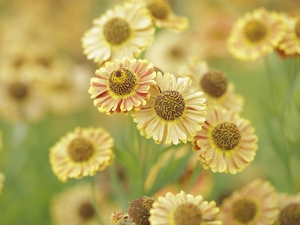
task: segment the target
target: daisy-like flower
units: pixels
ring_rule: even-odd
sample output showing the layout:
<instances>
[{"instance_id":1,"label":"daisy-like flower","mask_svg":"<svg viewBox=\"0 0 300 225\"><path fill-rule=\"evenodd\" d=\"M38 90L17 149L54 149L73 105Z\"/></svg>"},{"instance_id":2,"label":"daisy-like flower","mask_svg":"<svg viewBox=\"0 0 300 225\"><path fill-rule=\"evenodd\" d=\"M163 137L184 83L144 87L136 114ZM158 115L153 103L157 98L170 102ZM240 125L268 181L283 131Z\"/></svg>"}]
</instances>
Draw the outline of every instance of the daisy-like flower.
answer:
<instances>
[{"instance_id":1,"label":"daisy-like flower","mask_svg":"<svg viewBox=\"0 0 300 225\"><path fill-rule=\"evenodd\" d=\"M300 54L300 16L296 17L291 17L284 14L282 16L285 23L286 23L287 27L286 33L281 41L278 46L278 49L283 51L285 55L291 55Z\"/></svg>"},{"instance_id":2,"label":"daisy-like flower","mask_svg":"<svg viewBox=\"0 0 300 225\"><path fill-rule=\"evenodd\" d=\"M50 163L53 171L56 176L63 182L67 181L68 178L75 178L79 179L83 177L88 175L92 176L98 171L104 170L108 166L112 163L115 156L113 152L113 140L109 133L101 128L83 128L77 127L73 132L69 132L66 136L62 137L50 150Z\"/></svg>"},{"instance_id":3,"label":"daisy-like flower","mask_svg":"<svg viewBox=\"0 0 300 225\"><path fill-rule=\"evenodd\" d=\"M144 50L152 43L154 36L155 29L153 25L151 17L146 9L140 4L134 4L126 3L123 5L118 5L113 9L107 10L106 13L93 21L94 26L90 30L86 31L82 39L82 45L84 50L84 54L86 54L88 59L92 59L100 65L107 61L112 61L118 58L128 57L131 58L138 57L141 53Z\"/></svg>"},{"instance_id":4,"label":"daisy-like flower","mask_svg":"<svg viewBox=\"0 0 300 225\"><path fill-rule=\"evenodd\" d=\"M192 143L194 150L199 152L199 160L203 162L203 167L206 169L211 168L213 172L227 172L234 174L241 171L253 161L256 154L258 137L254 134L254 130L249 121L240 117L239 114L221 107L210 107L207 112L207 119L203 127L194 138Z\"/></svg>"},{"instance_id":5,"label":"daisy-like flower","mask_svg":"<svg viewBox=\"0 0 300 225\"><path fill-rule=\"evenodd\" d=\"M276 223L274 224L279 225L296 225L300 224L300 194L295 195L291 195L286 193L280 193L278 194L279 200L279 207L280 211L278 219Z\"/></svg>"},{"instance_id":6,"label":"daisy-like flower","mask_svg":"<svg viewBox=\"0 0 300 225\"><path fill-rule=\"evenodd\" d=\"M242 60L255 60L261 56L271 53L281 40L285 32L285 25L280 15L276 12L272 12L268 11L263 8L259 8L250 13L246 13L244 17L238 20L234 25L227 42L229 52L235 57Z\"/></svg>"},{"instance_id":7,"label":"daisy-like flower","mask_svg":"<svg viewBox=\"0 0 300 225\"><path fill-rule=\"evenodd\" d=\"M190 57L188 63L188 64L180 67L179 72L180 76L187 76L191 78L193 82L191 88L198 91L202 91L206 99L207 99L206 104L207 106L216 105L221 106L226 108L237 112L241 112L243 108L244 103L244 99L240 94L235 93L234 88L234 84L228 81L226 75L222 72L218 70L209 68L206 61L200 60L196 57Z\"/></svg>"},{"instance_id":8,"label":"daisy-like flower","mask_svg":"<svg viewBox=\"0 0 300 225\"><path fill-rule=\"evenodd\" d=\"M126 0L127 2L144 3L144 5L149 11L153 18L155 25L159 28L164 28L174 32L182 32L182 31L187 29L189 24L187 18L185 17L180 16L176 15L172 9L172 8L167 0Z\"/></svg>"},{"instance_id":9,"label":"daisy-like flower","mask_svg":"<svg viewBox=\"0 0 300 225\"><path fill-rule=\"evenodd\" d=\"M152 85L149 91L151 97L147 101L146 105L141 107L141 110L132 112L132 116L135 123L137 123L137 129L140 130L141 135L145 136L148 138L152 137L157 143L172 143L176 145L181 142L185 143L191 140L195 136L197 131L201 130L203 124L206 116L205 105L205 99L202 92L189 92L189 88L191 84L191 80L188 78L180 78L176 79L174 75L169 73L163 73L157 72L157 85Z\"/></svg>"},{"instance_id":10,"label":"daisy-like flower","mask_svg":"<svg viewBox=\"0 0 300 225\"><path fill-rule=\"evenodd\" d=\"M142 225L150 225L149 218L150 214L150 210L152 207L153 203L155 200L154 198L145 196L141 196L143 197L138 198L128 204L130 204L130 206L128 210L128 214L131 219L135 224Z\"/></svg>"},{"instance_id":11,"label":"daisy-like flower","mask_svg":"<svg viewBox=\"0 0 300 225\"><path fill-rule=\"evenodd\" d=\"M96 71L96 77L91 78L89 92L94 99L94 104L100 112L105 112L110 115L114 112L124 112L126 113L131 110L146 104L146 100L150 97L148 92L150 88L150 86L156 83L154 79L156 75L152 64L148 63L148 61L139 59L140 60L134 59L124 58L121 60L117 59L113 62L106 62L104 67L102 67Z\"/></svg>"},{"instance_id":12,"label":"daisy-like flower","mask_svg":"<svg viewBox=\"0 0 300 225\"><path fill-rule=\"evenodd\" d=\"M273 224L277 217L279 212L278 205L278 198L274 187L267 181L255 180L245 186L241 189L234 192L228 197L223 200L220 206L220 212L217 217L225 224L236 225L241 225L245 224L250 225L262 225L260 224L269 225L273 225Z\"/></svg>"},{"instance_id":13,"label":"daisy-like flower","mask_svg":"<svg viewBox=\"0 0 300 225\"><path fill-rule=\"evenodd\" d=\"M150 215L149 220L151 225L179 224L200 225L222 225L222 222L214 219L219 210L220 209L216 207L216 203L213 201L208 202L204 200L202 196L200 195L194 197L192 194L187 194L183 191L175 195L169 192L164 197L160 196L157 201L154 202L150 211Z\"/></svg>"}]
</instances>

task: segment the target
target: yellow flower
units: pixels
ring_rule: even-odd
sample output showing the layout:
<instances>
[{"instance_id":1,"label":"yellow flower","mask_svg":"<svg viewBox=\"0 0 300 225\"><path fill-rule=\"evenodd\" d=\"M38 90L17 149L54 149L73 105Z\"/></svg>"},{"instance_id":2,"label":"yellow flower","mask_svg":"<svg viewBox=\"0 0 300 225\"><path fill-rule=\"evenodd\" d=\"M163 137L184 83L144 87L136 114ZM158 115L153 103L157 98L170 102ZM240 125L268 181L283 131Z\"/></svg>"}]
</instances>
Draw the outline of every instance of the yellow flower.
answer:
<instances>
[{"instance_id":1,"label":"yellow flower","mask_svg":"<svg viewBox=\"0 0 300 225\"><path fill-rule=\"evenodd\" d=\"M176 32L180 32L187 29L189 24L187 18L185 17L179 16L174 13L170 5L167 0L125 0L128 2L140 3L144 3L144 5L149 11L153 18L155 25L159 28L165 28L171 31Z\"/></svg>"},{"instance_id":2,"label":"yellow flower","mask_svg":"<svg viewBox=\"0 0 300 225\"><path fill-rule=\"evenodd\" d=\"M291 195L286 193L280 193L278 194L279 200L279 207L280 211L278 219L276 225L296 225L300 224L300 194L295 195Z\"/></svg>"},{"instance_id":3,"label":"yellow flower","mask_svg":"<svg viewBox=\"0 0 300 225\"><path fill-rule=\"evenodd\" d=\"M53 171L56 176L63 182L67 181L69 177L70 178L75 178L79 179L83 177L88 175L92 176L98 171L104 170L108 166L113 162L115 156L112 149L113 147L113 140L109 133L101 128L81 128L77 127L73 132L69 132L66 136L62 137L50 150L50 163Z\"/></svg>"},{"instance_id":4,"label":"yellow flower","mask_svg":"<svg viewBox=\"0 0 300 225\"><path fill-rule=\"evenodd\" d=\"M128 57L131 58L138 57L144 49L145 50L152 43L154 36L155 29L152 23L151 17L146 9L139 4L132 4L126 3L123 5L118 5L113 9L107 10L106 13L93 21L94 27L86 31L82 39L82 45L84 50L84 54L86 54L88 59L92 59L100 65L107 61L112 61L118 58Z\"/></svg>"},{"instance_id":5,"label":"yellow flower","mask_svg":"<svg viewBox=\"0 0 300 225\"><path fill-rule=\"evenodd\" d=\"M205 120L206 113L205 108L205 99L202 92L189 92L189 88L191 84L191 80L188 78L179 78L176 80L175 76L169 73L162 74L161 72L157 72L157 85L152 85L149 91L150 97L145 106L142 106L140 111L135 111L131 114L137 124L137 129L140 130L141 135L145 136L148 138L152 137L157 143L162 143L160 142L177 144L181 142L181 141L185 143L191 140L201 128Z\"/></svg>"},{"instance_id":6,"label":"yellow flower","mask_svg":"<svg viewBox=\"0 0 300 225\"><path fill-rule=\"evenodd\" d=\"M216 107L208 108L207 119L202 128L193 139L193 148L195 151L199 151L199 160L201 160L205 169L211 168L213 172L228 172L234 174L241 171L253 161L256 154L258 137L254 133L254 128L252 128L250 122L242 118L236 113L233 111L229 111L224 108Z\"/></svg>"},{"instance_id":7,"label":"yellow flower","mask_svg":"<svg viewBox=\"0 0 300 225\"><path fill-rule=\"evenodd\" d=\"M291 17L284 14L282 16L287 26L286 34L284 36L282 40L279 44L278 46L279 50L281 50L287 55L291 55L300 54L300 16L296 17Z\"/></svg>"},{"instance_id":8,"label":"yellow flower","mask_svg":"<svg viewBox=\"0 0 300 225\"><path fill-rule=\"evenodd\" d=\"M91 78L89 93L91 94L91 98L94 98L94 104L100 112L105 112L110 115L114 112L123 112L127 113L129 110L140 108L140 106L146 104L146 100L150 97L148 92L150 88L150 86L156 83L154 79L156 75L152 64L149 63L145 60L124 58L121 60L118 59L113 62L106 62L104 67L102 67L96 71L96 77Z\"/></svg>"},{"instance_id":9,"label":"yellow flower","mask_svg":"<svg viewBox=\"0 0 300 225\"><path fill-rule=\"evenodd\" d=\"M250 13L246 13L246 15L235 23L233 27L230 35L227 42L230 53L235 57L242 60L255 60L261 56L271 53L281 40L285 32L285 25L282 19L278 13L268 11L263 8L259 8Z\"/></svg>"},{"instance_id":10,"label":"yellow flower","mask_svg":"<svg viewBox=\"0 0 300 225\"><path fill-rule=\"evenodd\" d=\"M216 207L216 203L213 201L208 202L203 200L203 196L199 195L195 197L191 194L187 194L183 191L182 191L176 195L176 196L170 192L166 193L165 197L160 196L157 201L154 202L152 207L150 210L150 215L149 220L151 225L163 225L168 224L173 225L177 224L202 225L222 225L222 222L215 220L215 215L219 212L219 208Z\"/></svg>"},{"instance_id":11,"label":"yellow flower","mask_svg":"<svg viewBox=\"0 0 300 225\"><path fill-rule=\"evenodd\" d=\"M254 180L241 189L234 192L228 197L223 200L220 206L220 212L218 217L224 224L237 225L249 224L254 225L273 225L277 217L279 212L278 207L278 199L274 187L267 181L258 180Z\"/></svg>"},{"instance_id":12,"label":"yellow flower","mask_svg":"<svg viewBox=\"0 0 300 225\"><path fill-rule=\"evenodd\" d=\"M235 93L234 88L234 84L228 81L226 75L222 72L218 70L209 68L206 61L200 60L196 57L190 57L187 65L180 66L179 72L180 76L189 76L192 80L192 84L191 88L198 91L202 91L207 100L205 105L210 106L216 105L224 107L227 109L232 110L238 112L242 112L244 103L244 99L240 94Z\"/></svg>"}]
</instances>

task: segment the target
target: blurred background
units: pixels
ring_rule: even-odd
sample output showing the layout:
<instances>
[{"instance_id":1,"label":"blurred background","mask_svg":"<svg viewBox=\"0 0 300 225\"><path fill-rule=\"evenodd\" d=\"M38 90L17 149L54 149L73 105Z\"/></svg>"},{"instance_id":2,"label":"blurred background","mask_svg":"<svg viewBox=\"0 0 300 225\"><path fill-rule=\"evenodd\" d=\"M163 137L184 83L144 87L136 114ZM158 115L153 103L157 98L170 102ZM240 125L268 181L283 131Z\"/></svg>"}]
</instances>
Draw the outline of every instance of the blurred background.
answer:
<instances>
[{"instance_id":1,"label":"blurred background","mask_svg":"<svg viewBox=\"0 0 300 225\"><path fill-rule=\"evenodd\" d=\"M63 135L77 127L102 126L114 135L117 129L111 125L112 119L98 112L88 94L89 82L97 66L82 54L81 39L84 32L92 26L92 20L122 0L0 0L0 130L2 134L2 148L0 152L0 170L5 176L2 192L0 196L0 225L54 225L50 211L52 199L54 195L76 184L77 180L71 180L62 184L52 172L49 162L49 150ZM236 92L244 96L245 104L242 117L249 119L254 127L259 138L259 149L254 162L240 174L235 175L225 174L213 174L208 171L215 183L210 189L208 197L212 199L218 199L235 188L255 178L269 179L279 191L291 191L285 181L285 172L280 158L273 152L267 139L268 129L265 122L263 103L268 101L270 97L267 86L266 71L262 59L255 62L241 62L231 57L226 48L226 41L233 23L246 12L262 6L269 10L299 14L299 1L295 0L284 1L280 0L169 0L176 14L190 18L190 29L180 35L164 31L158 31L152 46L142 55L155 65L176 74L179 65L186 63L188 55L196 55L207 62L210 67L222 70L235 85ZM274 53L270 57L277 78L284 80L284 72L279 71L287 71L286 64ZM295 181L300 189L300 181L296 174L299 169L299 158L295 157L291 163ZM122 123L123 115L113 115L117 122ZM28 98L22 106L18 105L18 100ZM103 182L109 182L104 178Z\"/></svg>"}]
</instances>

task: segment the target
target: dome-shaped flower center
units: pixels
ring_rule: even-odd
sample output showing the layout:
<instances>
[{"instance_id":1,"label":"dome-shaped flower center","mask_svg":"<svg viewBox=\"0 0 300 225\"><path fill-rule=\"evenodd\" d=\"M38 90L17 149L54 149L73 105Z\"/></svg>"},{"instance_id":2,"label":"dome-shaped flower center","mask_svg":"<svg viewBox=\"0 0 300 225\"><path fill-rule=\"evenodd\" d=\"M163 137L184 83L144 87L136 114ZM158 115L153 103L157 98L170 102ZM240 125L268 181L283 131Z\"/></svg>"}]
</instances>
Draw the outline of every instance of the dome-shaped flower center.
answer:
<instances>
[{"instance_id":1,"label":"dome-shaped flower center","mask_svg":"<svg viewBox=\"0 0 300 225\"><path fill-rule=\"evenodd\" d=\"M267 32L268 30L266 25L262 22L258 20L250 20L244 27L244 34L247 40L252 43L256 43L261 41L262 40L267 36Z\"/></svg>"},{"instance_id":2,"label":"dome-shaped flower center","mask_svg":"<svg viewBox=\"0 0 300 225\"><path fill-rule=\"evenodd\" d=\"M90 203L86 202L82 204L81 204L78 211L80 217L84 220L88 220L94 217L95 213L95 212L92 205Z\"/></svg>"},{"instance_id":3,"label":"dome-shaped flower center","mask_svg":"<svg viewBox=\"0 0 300 225\"><path fill-rule=\"evenodd\" d=\"M130 218L136 223L134 224L143 225L150 225L149 219L150 213L149 211L152 207L152 205L155 199L151 197L144 196L134 200L134 201L130 203L130 206L128 211Z\"/></svg>"},{"instance_id":4,"label":"dome-shaped flower center","mask_svg":"<svg viewBox=\"0 0 300 225\"><path fill-rule=\"evenodd\" d=\"M178 206L175 211L174 214L174 224L177 225L197 225L202 224L202 214L200 208L196 205L192 203L185 203L183 204Z\"/></svg>"},{"instance_id":5,"label":"dome-shaped flower center","mask_svg":"<svg viewBox=\"0 0 300 225\"><path fill-rule=\"evenodd\" d=\"M125 19L116 17L109 20L105 23L103 29L103 33L105 38L110 44L115 45L119 45L125 42L130 36L131 31L128 23Z\"/></svg>"},{"instance_id":6,"label":"dome-shaped flower center","mask_svg":"<svg viewBox=\"0 0 300 225\"><path fill-rule=\"evenodd\" d=\"M298 39L300 39L300 19L299 17L295 25L295 33Z\"/></svg>"},{"instance_id":7,"label":"dome-shaped flower center","mask_svg":"<svg viewBox=\"0 0 300 225\"><path fill-rule=\"evenodd\" d=\"M256 203L249 199L240 199L236 201L235 201L233 205L232 206L232 214L233 218L243 224L248 224L255 216L257 212L257 208Z\"/></svg>"},{"instance_id":8,"label":"dome-shaped flower center","mask_svg":"<svg viewBox=\"0 0 300 225\"><path fill-rule=\"evenodd\" d=\"M79 137L74 139L73 139L68 146L67 151L70 158L75 162L85 162L89 160L90 158L94 153L94 148L92 143L88 140L84 138Z\"/></svg>"},{"instance_id":9,"label":"dome-shaped flower center","mask_svg":"<svg viewBox=\"0 0 300 225\"><path fill-rule=\"evenodd\" d=\"M163 20L167 18L170 11L170 7L168 3L164 0L152 0L147 6L147 7L150 11L153 16L154 17L158 19L159 19Z\"/></svg>"},{"instance_id":10,"label":"dome-shaped flower center","mask_svg":"<svg viewBox=\"0 0 300 225\"><path fill-rule=\"evenodd\" d=\"M201 78L200 84L204 92L208 94L213 97L215 97L217 98L221 96L226 92L227 86L227 80L225 74L217 70L212 70L208 72Z\"/></svg>"},{"instance_id":11,"label":"dome-shaped flower center","mask_svg":"<svg viewBox=\"0 0 300 225\"><path fill-rule=\"evenodd\" d=\"M127 95L133 91L137 83L137 77L135 73L131 70L127 68L118 68L114 70L113 70L110 75L108 79L108 81L109 89L115 94L121 96Z\"/></svg>"},{"instance_id":12,"label":"dome-shaped flower center","mask_svg":"<svg viewBox=\"0 0 300 225\"><path fill-rule=\"evenodd\" d=\"M280 218L281 225L299 225L300 223L300 204L291 204L287 206L281 211L279 218Z\"/></svg>"},{"instance_id":13,"label":"dome-shaped flower center","mask_svg":"<svg viewBox=\"0 0 300 225\"><path fill-rule=\"evenodd\" d=\"M228 122L218 124L213 130L212 133L212 137L216 145L220 148L224 150L230 150L236 147L239 143L241 139L241 133L238 128L234 123Z\"/></svg>"},{"instance_id":14,"label":"dome-shaped flower center","mask_svg":"<svg viewBox=\"0 0 300 225\"><path fill-rule=\"evenodd\" d=\"M23 100L28 95L28 91L29 91L27 86L24 84L20 82L13 82L15 83L11 83L8 89L8 92L10 96L16 100Z\"/></svg>"},{"instance_id":15,"label":"dome-shaped flower center","mask_svg":"<svg viewBox=\"0 0 300 225\"><path fill-rule=\"evenodd\" d=\"M183 96L178 92L172 90L168 90L161 93L156 97L154 105L154 108L158 116L167 121L174 120L180 117L183 113L185 108L185 104Z\"/></svg>"}]
</instances>

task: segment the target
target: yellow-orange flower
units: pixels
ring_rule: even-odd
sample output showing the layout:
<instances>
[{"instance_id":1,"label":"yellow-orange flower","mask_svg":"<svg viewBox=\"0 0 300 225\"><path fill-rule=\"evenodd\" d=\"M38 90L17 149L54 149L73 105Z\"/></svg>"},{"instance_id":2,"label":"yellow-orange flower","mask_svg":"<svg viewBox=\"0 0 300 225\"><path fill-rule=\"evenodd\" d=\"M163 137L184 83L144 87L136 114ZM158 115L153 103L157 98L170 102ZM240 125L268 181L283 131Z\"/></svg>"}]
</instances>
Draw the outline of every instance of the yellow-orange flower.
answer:
<instances>
[{"instance_id":1,"label":"yellow-orange flower","mask_svg":"<svg viewBox=\"0 0 300 225\"><path fill-rule=\"evenodd\" d=\"M199 152L199 160L202 161L204 169L211 168L213 172L228 172L234 174L241 171L253 161L256 154L258 137L254 134L254 130L249 121L240 117L236 112L227 110L225 108L215 107L208 108L207 119L204 124L202 130L198 131L193 140L193 149Z\"/></svg>"},{"instance_id":2,"label":"yellow-orange flower","mask_svg":"<svg viewBox=\"0 0 300 225\"><path fill-rule=\"evenodd\" d=\"M53 171L56 176L63 182L67 181L69 177L70 178L75 178L79 179L85 176L92 176L98 171L104 170L107 166L111 165L113 161L115 156L113 152L113 140L109 133L107 133L104 129L100 128L83 128L77 127L73 132L69 132L66 136L62 137L50 150L50 163Z\"/></svg>"}]
</instances>

